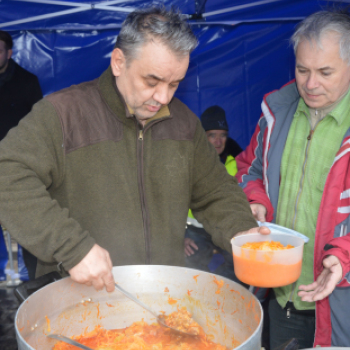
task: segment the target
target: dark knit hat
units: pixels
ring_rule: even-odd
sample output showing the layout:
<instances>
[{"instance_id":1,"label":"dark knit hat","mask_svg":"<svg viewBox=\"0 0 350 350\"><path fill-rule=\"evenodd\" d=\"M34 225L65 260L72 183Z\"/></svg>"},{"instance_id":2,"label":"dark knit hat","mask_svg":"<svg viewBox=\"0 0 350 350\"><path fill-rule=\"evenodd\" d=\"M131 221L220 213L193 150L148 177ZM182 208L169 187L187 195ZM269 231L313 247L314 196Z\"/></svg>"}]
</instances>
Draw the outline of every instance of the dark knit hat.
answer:
<instances>
[{"instance_id":1,"label":"dark knit hat","mask_svg":"<svg viewBox=\"0 0 350 350\"><path fill-rule=\"evenodd\" d=\"M216 105L208 108L202 113L201 118L201 122L203 127L205 131L212 130L227 130L228 132L228 125L226 120L225 111L220 107Z\"/></svg>"}]
</instances>

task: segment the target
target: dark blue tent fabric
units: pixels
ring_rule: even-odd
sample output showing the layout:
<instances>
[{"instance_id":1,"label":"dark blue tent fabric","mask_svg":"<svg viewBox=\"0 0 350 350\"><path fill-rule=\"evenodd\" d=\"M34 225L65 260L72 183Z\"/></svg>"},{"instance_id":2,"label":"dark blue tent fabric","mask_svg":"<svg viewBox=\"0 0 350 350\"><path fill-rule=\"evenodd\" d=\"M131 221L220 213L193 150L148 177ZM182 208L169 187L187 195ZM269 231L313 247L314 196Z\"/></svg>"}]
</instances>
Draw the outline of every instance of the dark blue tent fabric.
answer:
<instances>
[{"instance_id":1,"label":"dark blue tent fabric","mask_svg":"<svg viewBox=\"0 0 350 350\"><path fill-rule=\"evenodd\" d=\"M96 78L108 67L111 53L122 22L132 9L152 4L156 5L163 4L167 7L173 6L180 9L182 13L187 14L192 27L199 40L198 48L192 53L189 69L185 80L181 83L176 95L199 116L208 107L215 104L222 106L226 111L231 135L243 148L247 146L261 112L260 105L264 94L280 87L290 80L294 78L294 55L289 39L300 20L311 13L332 7L342 7L350 4L344 1L296 0L258 0L254 1L242 0L176 0L154 1L141 0L94 2L74 0L75 7L65 0L68 6L9 0L0 0L0 29L9 31L14 39L14 58L20 65L37 75L45 95L74 84ZM117 11L98 9L99 4L110 5L119 9ZM63 15L44 19L40 16L58 12ZM65 12L81 10L76 4L87 5L82 12L71 13ZM35 21L24 21L35 16Z\"/></svg>"}]
</instances>

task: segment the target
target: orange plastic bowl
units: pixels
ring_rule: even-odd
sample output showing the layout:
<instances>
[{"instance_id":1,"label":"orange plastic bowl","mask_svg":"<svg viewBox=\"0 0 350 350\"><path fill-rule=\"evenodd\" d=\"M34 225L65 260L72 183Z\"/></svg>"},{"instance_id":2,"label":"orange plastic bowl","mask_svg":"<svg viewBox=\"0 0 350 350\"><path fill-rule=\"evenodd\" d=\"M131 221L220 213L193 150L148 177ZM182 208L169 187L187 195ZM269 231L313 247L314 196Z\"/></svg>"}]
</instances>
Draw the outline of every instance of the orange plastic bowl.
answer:
<instances>
[{"instance_id":1,"label":"orange plastic bowl","mask_svg":"<svg viewBox=\"0 0 350 350\"><path fill-rule=\"evenodd\" d=\"M234 237L231 241L233 253L234 269L236 275L239 280L249 285L268 288L285 286L294 282L298 279L301 273L303 252L304 240L298 237L286 234L271 233L270 235L250 234ZM263 241L275 241L279 242L285 246L289 244L295 247L293 248L282 250L269 251L241 248L242 245L249 242L260 242Z\"/></svg>"}]
</instances>

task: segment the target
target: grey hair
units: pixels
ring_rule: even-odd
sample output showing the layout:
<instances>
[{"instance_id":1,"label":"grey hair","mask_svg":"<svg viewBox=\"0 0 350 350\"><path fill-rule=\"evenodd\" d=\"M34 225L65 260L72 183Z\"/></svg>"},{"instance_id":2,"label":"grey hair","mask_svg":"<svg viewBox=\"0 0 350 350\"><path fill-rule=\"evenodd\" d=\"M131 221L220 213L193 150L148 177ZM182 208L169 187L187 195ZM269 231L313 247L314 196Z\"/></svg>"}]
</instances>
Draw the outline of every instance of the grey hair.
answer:
<instances>
[{"instance_id":1,"label":"grey hair","mask_svg":"<svg viewBox=\"0 0 350 350\"><path fill-rule=\"evenodd\" d=\"M350 65L350 17L348 13L344 11L320 11L309 16L302 21L297 28L291 39L294 48L294 52L296 53L299 43L307 39L310 42L315 41L321 49L321 40L326 33L335 32L339 35L339 51L341 59Z\"/></svg>"},{"instance_id":2,"label":"grey hair","mask_svg":"<svg viewBox=\"0 0 350 350\"><path fill-rule=\"evenodd\" d=\"M191 29L185 18L178 12L173 9L167 10L163 7L149 7L151 8L140 9L136 10L129 14L123 23L114 48L121 49L128 63L132 60L137 57L138 49L143 45L153 40L156 40L165 45L179 57L187 55L195 49L198 43L197 39Z\"/></svg>"}]
</instances>

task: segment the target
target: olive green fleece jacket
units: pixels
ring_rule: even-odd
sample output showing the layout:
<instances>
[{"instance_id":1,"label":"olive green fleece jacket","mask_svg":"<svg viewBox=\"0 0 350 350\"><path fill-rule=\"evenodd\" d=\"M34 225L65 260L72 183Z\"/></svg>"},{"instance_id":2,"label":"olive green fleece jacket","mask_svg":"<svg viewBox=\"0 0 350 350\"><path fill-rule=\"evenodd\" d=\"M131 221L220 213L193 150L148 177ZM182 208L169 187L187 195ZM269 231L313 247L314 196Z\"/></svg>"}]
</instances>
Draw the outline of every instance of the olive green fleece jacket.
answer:
<instances>
[{"instance_id":1,"label":"olive green fleece jacket","mask_svg":"<svg viewBox=\"0 0 350 350\"><path fill-rule=\"evenodd\" d=\"M149 121L140 134L140 125L128 110L116 87L115 80L109 68L96 80L71 87L50 95L36 104L33 109L0 143L0 221L18 242L39 258L36 276L55 270L59 261L67 271L80 262L95 243L108 250L114 265L145 264L184 265L183 241L187 214L190 207L207 232L211 233L215 244L231 251L230 240L236 233L257 226L244 193L233 176L228 175L215 150L208 141L199 119L175 97L168 106L171 114Z\"/></svg>"}]
</instances>

